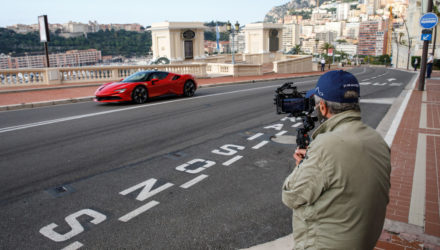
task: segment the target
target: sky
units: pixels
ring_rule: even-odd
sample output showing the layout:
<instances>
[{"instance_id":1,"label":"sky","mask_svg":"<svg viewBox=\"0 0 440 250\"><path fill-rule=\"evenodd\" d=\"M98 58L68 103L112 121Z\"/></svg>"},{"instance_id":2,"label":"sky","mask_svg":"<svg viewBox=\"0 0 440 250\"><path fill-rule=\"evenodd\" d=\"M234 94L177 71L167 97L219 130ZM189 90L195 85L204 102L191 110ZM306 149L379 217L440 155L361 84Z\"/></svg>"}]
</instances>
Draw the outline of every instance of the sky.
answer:
<instances>
[{"instance_id":1,"label":"sky","mask_svg":"<svg viewBox=\"0 0 440 250\"><path fill-rule=\"evenodd\" d=\"M148 26L154 23L166 21L175 22L193 22L226 21L230 20L233 24L237 21L242 25L263 20L266 13L272 9L272 7L281 5L289 2L289 0L221 0L217 1L201 0L106 0L6 0L1 4L2 8L2 13L0 16L0 27L4 27L15 24L34 24L38 23L38 16L43 15L47 15L49 24L58 23L62 24L70 21L88 23L89 20L96 21L100 24L121 23L138 23L144 26Z\"/></svg>"}]
</instances>

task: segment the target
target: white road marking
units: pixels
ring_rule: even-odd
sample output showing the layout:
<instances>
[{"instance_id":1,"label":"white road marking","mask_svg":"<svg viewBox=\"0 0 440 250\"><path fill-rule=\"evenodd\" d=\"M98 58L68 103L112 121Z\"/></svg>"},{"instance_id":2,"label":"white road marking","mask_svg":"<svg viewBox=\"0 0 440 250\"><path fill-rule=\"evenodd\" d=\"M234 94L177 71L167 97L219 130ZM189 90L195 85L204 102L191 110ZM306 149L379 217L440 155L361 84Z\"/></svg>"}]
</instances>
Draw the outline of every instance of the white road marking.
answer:
<instances>
[{"instance_id":1,"label":"white road marking","mask_svg":"<svg viewBox=\"0 0 440 250\"><path fill-rule=\"evenodd\" d=\"M83 244L77 241L75 242L74 242L71 244L67 246L60 250L75 250L80 248L84 245Z\"/></svg>"},{"instance_id":2,"label":"white road marking","mask_svg":"<svg viewBox=\"0 0 440 250\"><path fill-rule=\"evenodd\" d=\"M231 165L242 158L244 157L239 155L237 156L236 156L227 161L222 164L222 165L226 166L230 166Z\"/></svg>"},{"instance_id":3,"label":"white road marking","mask_svg":"<svg viewBox=\"0 0 440 250\"><path fill-rule=\"evenodd\" d=\"M248 140L250 141L255 139L265 134L262 133L258 133L252 136L247 139Z\"/></svg>"},{"instance_id":4,"label":"white road marking","mask_svg":"<svg viewBox=\"0 0 440 250\"><path fill-rule=\"evenodd\" d=\"M285 125L281 124L275 124L268 126L264 127L264 129L274 129L280 131L283 127Z\"/></svg>"},{"instance_id":5,"label":"white road marking","mask_svg":"<svg viewBox=\"0 0 440 250\"><path fill-rule=\"evenodd\" d=\"M296 127L294 128L301 126L302 124L303 123L299 122L291 126L294 127Z\"/></svg>"},{"instance_id":6,"label":"white road marking","mask_svg":"<svg viewBox=\"0 0 440 250\"><path fill-rule=\"evenodd\" d=\"M282 131L276 134L277 138L279 136L281 136L287 133L289 131Z\"/></svg>"},{"instance_id":7,"label":"white road marking","mask_svg":"<svg viewBox=\"0 0 440 250\"><path fill-rule=\"evenodd\" d=\"M394 78L393 78L386 79L390 82L391 81L397 80Z\"/></svg>"},{"instance_id":8,"label":"white road marking","mask_svg":"<svg viewBox=\"0 0 440 250\"><path fill-rule=\"evenodd\" d=\"M256 88L241 90L232 91L228 92L214 94L203 96L198 96L190 98L181 99L163 102L140 105L138 105L131 107L93 113L83 115L79 115L62 118L32 123L14 126L2 128L0 128L0 133L8 132L30 128L35 127L57 123L74 120L92 117L114 113L119 112L144 108L166 104L188 101L216 96L219 96L244 92L248 92L253 91L270 88L278 87L278 85L272 85Z\"/></svg>"},{"instance_id":9,"label":"white road marking","mask_svg":"<svg viewBox=\"0 0 440 250\"><path fill-rule=\"evenodd\" d=\"M140 201L143 201L157 194L158 193L163 191L169 188L175 184L169 183L167 183L161 186L154 189L153 188L153 187L157 181L157 179L152 178L148 180L147 180L129 188L120 192L119 194L124 195L126 195L135 191L139 189L142 189L139 193L136 199Z\"/></svg>"},{"instance_id":10,"label":"white road marking","mask_svg":"<svg viewBox=\"0 0 440 250\"><path fill-rule=\"evenodd\" d=\"M192 186L198 183L204 179L208 177L208 175L205 175L203 174L185 183L180 186L182 188L187 189Z\"/></svg>"},{"instance_id":11,"label":"white road marking","mask_svg":"<svg viewBox=\"0 0 440 250\"><path fill-rule=\"evenodd\" d=\"M391 83L390 86L401 86L402 84L403 83L398 83L394 82L396 83Z\"/></svg>"},{"instance_id":12,"label":"white road marking","mask_svg":"<svg viewBox=\"0 0 440 250\"><path fill-rule=\"evenodd\" d=\"M161 203L158 202L153 200L142 206L134 210L119 218L119 220L123 222L127 222L137 216L147 211L157 205Z\"/></svg>"},{"instance_id":13,"label":"white road marking","mask_svg":"<svg viewBox=\"0 0 440 250\"><path fill-rule=\"evenodd\" d=\"M269 141L263 141L253 147L251 148L255 149L259 149L269 143Z\"/></svg>"},{"instance_id":14,"label":"white road marking","mask_svg":"<svg viewBox=\"0 0 440 250\"><path fill-rule=\"evenodd\" d=\"M391 145L400 123L403 116L403 114L408 104L409 100L411 96L417 80L419 74L417 74L413 76L413 81L409 87L407 86L405 89L407 92L405 97L401 104L399 109L395 116L391 125L387 133L386 134L384 139L387 144L391 147Z\"/></svg>"},{"instance_id":15,"label":"white road marking","mask_svg":"<svg viewBox=\"0 0 440 250\"><path fill-rule=\"evenodd\" d=\"M358 84L363 85L369 85L372 83L370 82L361 82Z\"/></svg>"},{"instance_id":16,"label":"white road marking","mask_svg":"<svg viewBox=\"0 0 440 250\"><path fill-rule=\"evenodd\" d=\"M393 104L396 98L377 98L375 99L360 99L360 103L364 103L381 104L385 104L389 105Z\"/></svg>"},{"instance_id":17,"label":"white road marking","mask_svg":"<svg viewBox=\"0 0 440 250\"><path fill-rule=\"evenodd\" d=\"M382 83L377 82L372 85L377 86L383 86L387 84L386 82Z\"/></svg>"},{"instance_id":18,"label":"white road marking","mask_svg":"<svg viewBox=\"0 0 440 250\"><path fill-rule=\"evenodd\" d=\"M277 85L272 85L255 88L242 90L231 91L229 92L219 93L203 96L197 96L195 97L182 99L150 104L138 105L131 107L113 110L93 113L83 115L79 115L45 121L26 124L8 127L0 128L0 133L8 132L30 128L68 121L80 119L97 116L113 113L143 108L147 108L153 106L178 102L190 101L198 99L207 98L214 97L212 96L217 96L233 94L237 93L254 91L263 89L279 87L278 83ZM296 82L296 84L311 82L315 82L318 80L314 79L316 80L312 80L300 82ZM362 74L366 72L366 68L363 68L363 71L359 73L355 73L354 75L358 75ZM254 84L253 82L248 84Z\"/></svg>"}]
</instances>

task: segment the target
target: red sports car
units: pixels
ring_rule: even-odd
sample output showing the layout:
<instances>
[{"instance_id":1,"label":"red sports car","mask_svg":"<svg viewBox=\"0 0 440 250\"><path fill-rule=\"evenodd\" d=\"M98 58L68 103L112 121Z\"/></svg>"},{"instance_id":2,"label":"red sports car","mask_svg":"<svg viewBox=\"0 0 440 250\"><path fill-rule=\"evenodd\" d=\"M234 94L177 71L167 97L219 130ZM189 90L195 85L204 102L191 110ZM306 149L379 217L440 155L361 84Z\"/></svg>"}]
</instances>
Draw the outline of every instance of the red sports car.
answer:
<instances>
[{"instance_id":1,"label":"red sports car","mask_svg":"<svg viewBox=\"0 0 440 250\"><path fill-rule=\"evenodd\" d=\"M113 82L107 83L99 87L95 93L95 102L116 102L131 101L138 104L145 103L149 98L169 94L175 94L187 97L193 96L197 88L197 84L193 75L187 74L182 75L163 71L140 71L118 82Z\"/></svg>"}]
</instances>

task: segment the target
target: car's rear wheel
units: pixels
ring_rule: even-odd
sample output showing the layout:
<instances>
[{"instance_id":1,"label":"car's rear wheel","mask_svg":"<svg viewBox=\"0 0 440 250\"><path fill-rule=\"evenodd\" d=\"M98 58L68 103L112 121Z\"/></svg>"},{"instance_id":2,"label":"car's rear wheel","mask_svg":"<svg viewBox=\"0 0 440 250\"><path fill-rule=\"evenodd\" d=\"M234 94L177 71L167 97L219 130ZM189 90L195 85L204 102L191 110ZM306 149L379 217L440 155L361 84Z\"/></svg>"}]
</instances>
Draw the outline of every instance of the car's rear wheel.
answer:
<instances>
[{"instance_id":1,"label":"car's rear wheel","mask_svg":"<svg viewBox=\"0 0 440 250\"><path fill-rule=\"evenodd\" d=\"M195 83L192 81L187 81L184 85L183 96L188 97L194 96L196 89Z\"/></svg>"},{"instance_id":2,"label":"car's rear wheel","mask_svg":"<svg viewBox=\"0 0 440 250\"><path fill-rule=\"evenodd\" d=\"M138 86L133 90L132 95L132 101L137 104L142 104L146 102L148 98L148 95L147 90L145 87L141 86Z\"/></svg>"}]
</instances>

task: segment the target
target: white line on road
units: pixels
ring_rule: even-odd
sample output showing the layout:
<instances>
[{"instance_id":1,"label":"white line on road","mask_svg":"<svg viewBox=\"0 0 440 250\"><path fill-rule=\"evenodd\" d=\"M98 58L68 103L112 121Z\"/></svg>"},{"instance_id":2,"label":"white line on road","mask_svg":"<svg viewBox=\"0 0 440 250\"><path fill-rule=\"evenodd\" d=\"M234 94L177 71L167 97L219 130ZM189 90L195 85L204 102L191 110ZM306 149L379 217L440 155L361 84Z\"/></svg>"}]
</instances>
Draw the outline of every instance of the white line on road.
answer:
<instances>
[{"instance_id":1,"label":"white line on road","mask_svg":"<svg viewBox=\"0 0 440 250\"><path fill-rule=\"evenodd\" d=\"M83 244L77 241L76 241L71 244L67 246L60 250L75 250L80 248L84 245Z\"/></svg>"},{"instance_id":2,"label":"white line on road","mask_svg":"<svg viewBox=\"0 0 440 250\"><path fill-rule=\"evenodd\" d=\"M224 95L239 93L243 92L247 92L264 89L277 87L279 85L270 85L272 86L267 86L256 88L241 90L232 91L228 92L214 94L203 96L198 96L187 99L182 99L150 104L140 105L135 106L126 108L119 109L100 112L81 115L72 116L58 119L50 120L39 122L20 125L2 128L0 128L0 133L2 133L24 129L57 123L74 120L85 118L92 117L114 113L119 112L144 108L166 104L187 101L198 99Z\"/></svg>"},{"instance_id":3,"label":"white line on road","mask_svg":"<svg viewBox=\"0 0 440 250\"><path fill-rule=\"evenodd\" d=\"M255 139L265 134L262 133L258 133L252 136L247 139L248 140L250 141Z\"/></svg>"},{"instance_id":4,"label":"white line on road","mask_svg":"<svg viewBox=\"0 0 440 250\"><path fill-rule=\"evenodd\" d=\"M291 126L296 128L300 126L302 126L300 125L303 123L299 122Z\"/></svg>"},{"instance_id":5,"label":"white line on road","mask_svg":"<svg viewBox=\"0 0 440 250\"><path fill-rule=\"evenodd\" d=\"M278 133L274 136L277 136L278 137L283 135L287 133L289 131L282 131Z\"/></svg>"},{"instance_id":6,"label":"white line on road","mask_svg":"<svg viewBox=\"0 0 440 250\"><path fill-rule=\"evenodd\" d=\"M227 166L229 166L242 158L242 157L244 157L239 155L235 157L230 159L230 160L227 161L222 164L222 165Z\"/></svg>"},{"instance_id":7,"label":"white line on road","mask_svg":"<svg viewBox=\"0 0 440 250\"><path fill-rule=\"evenodd\" d=\"M192 186L196 184L204 179L208 177L208 175L205 175L203 174L185 183L180 186L182 188L187 189Z\"/></svg>"},{"instance_id":8,"label":"white line on road","mask_svg":"<svg viewBox=\"0 0 440 250\"><path fill-rule=\"evenodd\" d=\"M378 98L376 99L360 99L360 103L364 103L381 104L385 104L389 105L393 104L396 98Z\"/></svg>"},{"instance_id":9,"label":"white line on road","mask_svg":"<svg viewBox=\"0 0 440 250\"><path fill-rule=\"evenodd\" d=\"M123 222L127 222L133 218L147 211L155 206L159 204L159 202L153 200L142 206L134 210L119 218L119 220Z\"/></svg>"},{"instance_id":10,"label":"white line on road","mask_svg":"<svg viewBox=\"0 0 440 250\"><path fill-rule=\"evenodd\" d=\"M264 146L268 143L270 142L268 141L263 141L253 147L251 148L255 149L259 149Z\"/></svg>"},{"instance_id":11,"label":"white line on road","mask_svg":"<svg viewBox=\"0 0 440 250\"><path fill-rule=\"evenodd\" d=\"M279 87L278 83L277 85L272 85L255 88L249 89L239 90L221 93L219 93L203 96L198 96L187 99L182 99L150 104L140 105L135 106L126 108L118 109L81 115L72 116L63 118L44 121L14 126L2 128L0 128L0 133L8 132L30 128L68 121L98 116L108 114L125 111L149 107L178 102L188 101L216 96L226 95L244 92L248 92L253 91L270 88ZM363 72L353 74L356 75L366 73L366 69L364 67ZM298 82L296 84L317 81L315 80L311 80L309 81Z\"/></svg>"}]
</instances>

